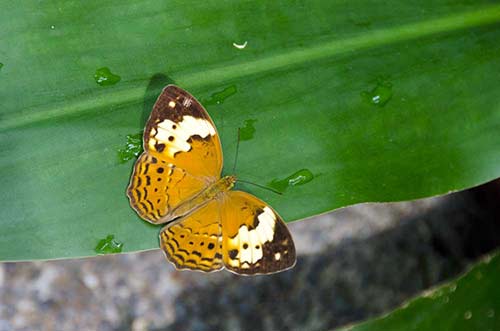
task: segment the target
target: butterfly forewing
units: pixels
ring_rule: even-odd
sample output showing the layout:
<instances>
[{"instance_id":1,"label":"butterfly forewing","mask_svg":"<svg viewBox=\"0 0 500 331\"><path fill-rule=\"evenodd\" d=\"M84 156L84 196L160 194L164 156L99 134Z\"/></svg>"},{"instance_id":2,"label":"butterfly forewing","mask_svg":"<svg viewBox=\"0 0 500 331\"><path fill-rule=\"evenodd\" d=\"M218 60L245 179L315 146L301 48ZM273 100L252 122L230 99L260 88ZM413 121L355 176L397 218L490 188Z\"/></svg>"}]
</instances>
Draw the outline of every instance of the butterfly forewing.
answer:
<instances>
[{"instance_id":1,"label":"butterfly forewing","mask_svg":"<svg viewBox=\"0 0 500 331\"><path fill-rule=\"evenodd\" d=\"M296 260L295 247L291 236L285 224L279 215L265 203L254 196L240 191L229 191L222 197L222 229L223 261L227 269L239 274L267 274L285 270L292 267Z\"/></svg>"},{"instance_id":2,"label":"butterfly forewing","mask_svg":"<svg viewBox=\"0 0 500 331\"><path fill-rule=\"evenodd\" d=\"M128 190L128 194L131 205L142 218L152 223L163 223L169 220L166 216L170 213L172 218L176 216L173 212L175 207L188 200L207 186L207 182L202 178L192 176L183 169L171 164L160 158L151 155L147 153L143 153L137 160Z\"/></svg>"},{"instance_id":3,"label":"butterfly forewing","mask_svg":"<svg viewBox=\"0 0 500 331\"><path fill-rule=\"evenodd\" d=\"M144 132L144 147L151 155L157 155L166 161L179 167L196 176L214 176L219 178L223 162L221 144L215 126L209 115L203 107L195 98L185 91L173 85L169 85L163 91L156 102Z\"/></svg>"},{"instance_id":4,"label":"butterfly forewing","mask_svg":"<svg viewBox=\"0 0 500 331\"><path fill-rule=\"evenodd\" d=\"M173 85L168 85L163 91L156 102L144 132L144 152L136 162L127 193L129 197L131 205L143 219L153 223L163 223L181 215L175 214L175 209L189 200L219 178L223 160L220 142L215 126L209 115L199 102L187 92Z\"/></svg>"}]
</instances>

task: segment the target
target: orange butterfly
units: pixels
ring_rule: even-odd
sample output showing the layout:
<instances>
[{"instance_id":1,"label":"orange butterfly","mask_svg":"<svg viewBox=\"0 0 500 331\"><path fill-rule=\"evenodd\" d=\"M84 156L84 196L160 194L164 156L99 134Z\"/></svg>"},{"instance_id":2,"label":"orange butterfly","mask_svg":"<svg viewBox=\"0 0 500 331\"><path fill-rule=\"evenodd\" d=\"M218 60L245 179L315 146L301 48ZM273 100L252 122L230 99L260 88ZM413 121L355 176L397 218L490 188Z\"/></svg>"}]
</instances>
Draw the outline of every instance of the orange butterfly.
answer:
<instances>
[{"instance_id":1,"label":"orange butterfly","mask_svg":"<svg viewBox=\"0 0 500 331\"><path fill-rule=\"evenodd\" d=\"M144 151L136 162L127 193L132 207L142 219L154 224L167 224L160 232L160 245L166 256L178 269L190 269L208 272L226 268L234 273L248 275L278 272L293 267L296 260L295 247L291 236L281 217L268 205L251 194L231 190L237 180L235 176L221 177L223 162L222 148L215 126L208 113L198 101L186 91L174 85L167 85L157 100L145 128L143 140Z\"/></svg>"}]
</instances>

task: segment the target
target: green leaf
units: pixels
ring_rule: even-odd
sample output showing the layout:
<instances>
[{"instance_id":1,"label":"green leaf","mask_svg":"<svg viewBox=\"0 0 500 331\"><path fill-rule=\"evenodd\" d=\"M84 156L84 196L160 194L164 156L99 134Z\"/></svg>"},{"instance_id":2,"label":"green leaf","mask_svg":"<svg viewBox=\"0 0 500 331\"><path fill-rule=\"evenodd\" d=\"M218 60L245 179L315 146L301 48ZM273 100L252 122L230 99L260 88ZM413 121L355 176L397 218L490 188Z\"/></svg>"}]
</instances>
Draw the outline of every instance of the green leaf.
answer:
<instances>
[{"instance_id":1,"label":"green leaf","mask_svg":"<svg viewBox=\"0 0 500 331\"><path fill-rule=\"evenodd\" d=\"M500 176L500 95L497 90L500 73L500 5L485 1L368 2L364 1L263 1L251 2L203 1L74 1L52 2L25 1L22 6L1 0L0 69L0 185L0 260L56 258L95 255L96 242L112 234L121 241L126 252L158 247L158 227L148 226L130 209L125 193L134 160L122 164L121 154L133 136L140 132L162 87L174 82L205 102L221 134L228 173L233 166L238 128L243 130L236 173L240 178L262 184L283 180L302 170L312 173L312 181L287 187L283 196L241 183L241 187L270 203L288 222L359 202L415 199L470 187Z\"/></svg>"},{"instance_id":2,"label":"green leaf","mask_svg":"<svg viewBox=\"0 0 500 331\"><path fill-rule=\"evenodd\" d=\"M408 330L423 331L427 330L458 331L470 331L477 330L492 331L497 330L500 323L500 289L497 284L500 277L500 255L497 253L476 265L466 274L458 279L440 287L429 291L420 297L414 299L400 308L383 317L354 326L340 329L346 331L391 331Z\"/></svg>"}]
</instances>

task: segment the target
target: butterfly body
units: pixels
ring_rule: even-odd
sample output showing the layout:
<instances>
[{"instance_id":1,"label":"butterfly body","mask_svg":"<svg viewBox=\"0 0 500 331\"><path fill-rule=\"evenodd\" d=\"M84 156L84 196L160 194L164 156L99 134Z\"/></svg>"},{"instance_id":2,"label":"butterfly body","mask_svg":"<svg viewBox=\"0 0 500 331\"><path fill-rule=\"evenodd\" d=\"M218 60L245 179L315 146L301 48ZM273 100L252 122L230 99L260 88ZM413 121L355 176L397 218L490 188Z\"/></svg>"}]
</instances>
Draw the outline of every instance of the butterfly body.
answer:
<instances>
[{"instance_id":1,"label":"butterfly body","mask_svg":"<svg viewBox=\"0 0 500 331\"><path fill-rule=\"evenodd\" d=\"M235 183L237 180L235 176L231 175L229 176L225 176L221 178L216 182L210 186L204 191L199 195L204 199L209 200L220 197L220 195L225 193L233 188Z\"/></svg>"},{"instance_id":2,"label":"butterfly body","mask_svg":"<svg viewBox=\"0 0 500 331\"><path fill-rule=\"evenodd\" d=\"M265 274L286 270L295 264L295 250L292 238L280 216L268 205L254 196L245 192L231 190L237 180L235 176L221 176L223 161L221 145L215 126L207 112L196 99L187 92L173 85L169 85L163 91L156 102L144 132L144 152L136 162L127 192L132 207L142 219L154 224L166 224L160 233L160 245L169 260L179 269L188 269L209 272L224 268L242 275Z\"/></svg>"},{"instance_id":3,"label":"butterfly body","mask_svg":"<svg viewBox=\"0 0 500 331\"><path fill-rule=\"evenodd\" d=\"M209 202L215 199L220 199L222 194L232 189L236 180L236 176L226 176L221 178L217 181L213 183L209 184L209 186L197 195L190 199L184 202L174 209L170 215L163 219L160 219L159 223L162 223L167 222L177 217L186 215L198 208L203 206ZM153 223L157 223L159 222L151 222ZM152 221L145 219L150 222Z\"/></svg>"}]
</instances>

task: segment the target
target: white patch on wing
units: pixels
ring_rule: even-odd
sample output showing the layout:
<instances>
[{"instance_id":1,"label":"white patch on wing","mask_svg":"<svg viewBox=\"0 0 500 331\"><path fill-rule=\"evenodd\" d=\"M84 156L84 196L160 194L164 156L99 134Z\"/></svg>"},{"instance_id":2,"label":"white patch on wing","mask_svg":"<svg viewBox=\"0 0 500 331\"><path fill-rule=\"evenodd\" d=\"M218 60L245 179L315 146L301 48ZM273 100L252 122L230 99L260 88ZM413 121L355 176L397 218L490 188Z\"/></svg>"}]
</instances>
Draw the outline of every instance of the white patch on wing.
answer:
<instances>
[{"instance_id":1,"label":"white patch on wing","mask_svg":"<svg viewBox=\"0 0 500 331\"><path fill-rule=\"evenodd\" d=\"M247 261L252 261L252 255L250 249L244 249L243 247L245 244L248 245L249 237L249 232L247 227L245 226L241 226L238 232L239 248L238 246L239 257L240 263Z\"/></svg>"},{"instance_id":2,"label":"white patch on wing","mask_svg":"<svg viewBox=\"0 0 500 331\"><path fill-rule=\"evenodd\" d=\"M276 217L272 209L266 206L258 217L259 222L256 228L249 230L247 226L243 225L239 228L238 233L234 238L228 238L228 247L234 247L237 249L238 253L235 259L229 259L229 264L234 267L240 267L244 268L247 264L253 264L263 258L263 245L268 242L272 242L274 235L274 230L276 222Z\"/></svg>"},{"instance_id":3,"label":"white patch on wing","mask_svg":"<svg viewBox=\"0 0 500 331\"><path fill-rule=\"evenodd\" d=\"M263 242L272 241L274 234L274 230L276 221L276 217L272 209L266 206L263 210L264 212L258 216L259 223L255 230L256 230L260 237Z\"/></svg>"},{"instance_id":4,"label":"white patch on wing","mask_svg":"<svg viewBox=\"0 0 500 331\"><path fill-rule=\"evenodd\" d=\"M233 267L239 267L239 261L236 259L232 260L234 259L229 259L228 261L230 266Z\"/></svg>"},{"instance_id":5,"label":"white patch on wing","mask_svg":"<svg viewBox=\"0 0 500 331\"><path fill-rule=\"evenodd\" d=\"M161 143L166 146L164 150L170 157L173 157L175 153L182 151L186 152L190 150L192 146L187 142L189 138L196 135L205 138L209 135L214 136L216 133L215 129L211 123L207 120L202 118L196 118L192 116L183 116L182 121L176 123L167 119L159 123L156 130L152 128L149 143L149 147L154 150L157 143Z\"/></svg>"},{"instance_id":6,"label":"white patch on wing","mask_svg":"<svg viewBox=\"0 0 500 331\"><path fill-rule=\"evenodd\" d=\"M254 263L262 258L263 254L262 253L262 249L260 249L261 245L257 232L254 230L250 230L249 233L248 247L247 250L251 252L251 259L252 263ZM256 246L260 247L257 250Z\"/></svg>"}]
</instances>

